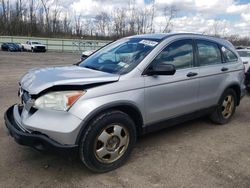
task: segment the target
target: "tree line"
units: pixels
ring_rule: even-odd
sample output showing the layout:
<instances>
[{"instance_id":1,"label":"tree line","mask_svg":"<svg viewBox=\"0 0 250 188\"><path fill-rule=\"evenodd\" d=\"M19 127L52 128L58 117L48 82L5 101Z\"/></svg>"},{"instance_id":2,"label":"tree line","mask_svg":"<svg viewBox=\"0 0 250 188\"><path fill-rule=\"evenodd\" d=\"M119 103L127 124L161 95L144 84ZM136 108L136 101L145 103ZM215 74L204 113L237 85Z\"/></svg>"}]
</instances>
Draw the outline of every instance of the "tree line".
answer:
<instances>
[{"instance_id":1,"label":"tree line","mask_svg":"<svg viewBox=\"0 0 250 188\"><path fill-rule=\"evenodd\" d=\"M153 33L155 30L154 26L155 8L155 3L148 7L137 9L135 6L135 1L131 0L128 6L126 7L116 9L111 12L99 12L93 17L86 18L80 13L71 12L62 9L60 0L17 0L13 1L7 0L0 0L0 35L38 36L49 37L81 37L83 36L93 38L118 38L130 35L148 33ZM164 14L166 19L164 24L164 28L162 28L162 32L170 32L172 28L172 19L176 16L177 10L174 6L169 7L167 5L164 9Z\"/></svg>"}]
</instances>

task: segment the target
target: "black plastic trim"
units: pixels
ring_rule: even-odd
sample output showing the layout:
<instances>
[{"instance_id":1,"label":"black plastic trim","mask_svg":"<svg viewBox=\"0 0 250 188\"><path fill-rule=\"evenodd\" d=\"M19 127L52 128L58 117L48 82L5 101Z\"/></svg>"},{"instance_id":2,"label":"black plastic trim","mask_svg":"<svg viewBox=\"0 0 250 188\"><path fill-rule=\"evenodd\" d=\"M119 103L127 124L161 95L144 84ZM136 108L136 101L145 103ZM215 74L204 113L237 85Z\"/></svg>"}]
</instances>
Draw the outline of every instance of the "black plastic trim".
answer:
<instances>
[{"instance_id":1,"label":"black plastic trim","mask_svg":"<svg viewBox=\"0 0 250 188\"><path fill-rule=\"evenodd\" d=\"M152 132L162 129L170 127L187 121L198 118L199 117L206 115L213 112L216 108L218 106L214 106L201 110L196 111L191 113L185 114L180 116L167 119L162 120L148 124L144 125L142 129L142 134L146 134Z\"/></svg>"},{"instance_id":2,"label":"black plastic trim","mask_svg":"<svg viewBox=\"0 0 250 188\"><path fill-rule=\"evenodd\" d=\"M63 145L59 143L40 133L31 133L25 132L20 129L16 123L14 119L13 112L14 106L11 106L5 113L4 117L5 123L6 126L10 134L15 140L18 144L23 145L29 146L41 151L50 151L50 152L63 154L76 152L78 149L78 145Z\"/></svg>"}]
</instances>

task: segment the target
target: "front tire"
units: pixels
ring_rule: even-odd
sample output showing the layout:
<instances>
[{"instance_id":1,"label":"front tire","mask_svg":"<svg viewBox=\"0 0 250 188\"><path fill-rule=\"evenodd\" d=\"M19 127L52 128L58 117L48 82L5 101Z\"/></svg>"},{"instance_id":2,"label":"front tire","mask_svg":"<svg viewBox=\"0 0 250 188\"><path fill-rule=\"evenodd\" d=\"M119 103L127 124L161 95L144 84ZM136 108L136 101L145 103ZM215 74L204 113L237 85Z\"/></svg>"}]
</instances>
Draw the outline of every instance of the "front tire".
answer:
<instances>
[{"instance_id":1,"label":"front tire","mask_svg":"<svg viewBox=\"0 0 250 188\"><path fill-rule=\"evenodd\" d=\"M232 89L227 89L223 94L220 99L219 103L215 111L211 114L210 118L214 123L222 125L228 123L231 119L235 112L237 103L237 97L236 92Z\"/></svg>"},{"instance_id":2,"label":"front tire","mask_svg":"<svg viewBox=\"0 0 250 188\"><path fill-rule=\"evenodd\" d=\"M136 130L135 125L131 118L126 114L120 111L110 111L100 115L91 122L87 130L83 136L80 142L80 146L79 150L80 158L87 168L95 172L105 172L113 170L120 166L126 161L130 154L133 148L136 141Z\"/></svg>"}]
</instances>

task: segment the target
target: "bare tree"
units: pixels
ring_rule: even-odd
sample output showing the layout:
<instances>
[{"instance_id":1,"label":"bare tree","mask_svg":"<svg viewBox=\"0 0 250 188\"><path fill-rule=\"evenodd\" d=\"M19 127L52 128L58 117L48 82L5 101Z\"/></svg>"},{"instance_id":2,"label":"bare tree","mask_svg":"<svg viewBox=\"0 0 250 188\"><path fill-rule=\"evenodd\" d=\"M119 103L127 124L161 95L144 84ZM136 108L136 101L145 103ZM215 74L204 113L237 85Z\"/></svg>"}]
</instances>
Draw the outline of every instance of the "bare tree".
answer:
<instances>
[{"instance_id":1,"label":"bare tree","mask_svg":"<svg viewBox=\"0 0 250 188\"><path fill-rule=\"evenodd\" d=\"M99 31L101 35L105 36L107 34L110 23L110 17L108 13L104 12L101 12L95 16L95 22Z\"/></svg>"},{"instance_id":2,"label":"bare tree","mask_svg":"<svg viewBox=\"0 0 250 188\"><path fill-rule=\"evenodd\" d=\"M152 33L154 32L154 24L155 10L155 0L153 0L152 3L151 12L150 10L151 14L150 24L150 28L149 32Z\"/></svg>"},{"instance_id":3,"label":"bare tree","mask_svg":"<svg viewBox=\"0 0 250 188\"><path fill-rule=\"evenodd\" d=\"M87 18L86 20L85 18L83 33L85 36L89 36L92 37L94 33L95 27L95 23L91 18Z\"/></svg>"},{"instance_id":4,"label":"bare tree","mask_svg":"<svg viewBox=\"0 0 250 188\"><path fill-rule=\"evenodd\" d=\"M178 10L177 9L175 6L166 6L164 9L164 14L166 22L165 20L165 26L163 30L164 33L168 33L171 32L173 25L172 20L173 22L173 20L177 15Z\"/></svg>"},{"instance_id":5,"label":"bare tree","mask_svg":"<svg viewBox=\"0 0 250 188\"><path fill-rule=\"evenodd\" d=\"M2 12L1 18L2 22L1 20L3 26L3 30L6 30L7 29L8 17L8 12L7 5L6 5L8 2L8 0L6 4L6 2L5 0L1 0Z\"/></svg>"},{"instance_id":6,"label":"bare tree","mask_svg":"<svg viewBox=\"0 0 250 188\"><path fill-rule=\"evenodd\" d=\"M218 19L216 20L215 20L212 26L212 31L213 31L212 35L217 36L225 36L225 32L227 27L227 23L222 21Z\"/></svg>"},{"instance_id":7,"label":"bare tree","mask_svg":"<svg viewBox=\"0 0 250 188\"><path fill-rule=\"evenodd\" d=\"M59 19L61 12L61 11L58 6L58 0L55 0L54 3L54 5L52 17L52 32L55 34L59 33L60 31L59 32L60 28L60 23Z\"/></svg>"},{"instance_id":8,"label":"bare tree","mask_svg":"<svg viewBox=\"0 0 250 188\"><path fill-rule=\"evenodd\" d=\"M74 28L76 36L81 36L82 34L82 28L81 21L82 15L81 14L77 14L75 13L74 17L74 21L75 25Z\"/></svg>"},{"instance_id":9,"label":"bare tree","mask_svg":"<svg viewBox=\"0 0 250 188\"><path fill-rule=\"evenodd\" d=\"M62 32L65 33L67 35L71 34L71 29L69 20L67 15L66 13L63 20L63 24L62 29L63 27Z\"/></svg>"},{"instance_id":10,"label":"bare tree","mask_svg":"<svg viewBox=\"0 0 250 188\"><path fill-rule=\"evenodd\" d=\"M41 2L43 7L44 13L45 11L46 25L46 31L48 34L49 36L50 32L50 16L49 18L50 12L50 5L48 0L41 0Z\"/></svg>"},{"instance_id":11,"label":"bare tree","mask_svg":"<svg viewBox=\"0 0 250 188\"><path fill-rule=\"evenodd\" d=\"M122 8L120 9L118 9L114 11L113 18L113 25L115 33L116 36L118 37L125 36L125 28L126 24L125 20L126 18L126 9Z\"/></svg>"},{"instance_id":12,"label":"bare tree","mask_svg":"<svg viewBox=\"0 0 250 188\"><path fill-rule=\"evenodd\" d=\"M135 20L136 26L135 24L136 30L136 34L141 34L148 33L152 32L153 28L154 11L154 7L152 8L146 8L139 10L137 10L135 18Z\"/></svg>"}]
</instances>

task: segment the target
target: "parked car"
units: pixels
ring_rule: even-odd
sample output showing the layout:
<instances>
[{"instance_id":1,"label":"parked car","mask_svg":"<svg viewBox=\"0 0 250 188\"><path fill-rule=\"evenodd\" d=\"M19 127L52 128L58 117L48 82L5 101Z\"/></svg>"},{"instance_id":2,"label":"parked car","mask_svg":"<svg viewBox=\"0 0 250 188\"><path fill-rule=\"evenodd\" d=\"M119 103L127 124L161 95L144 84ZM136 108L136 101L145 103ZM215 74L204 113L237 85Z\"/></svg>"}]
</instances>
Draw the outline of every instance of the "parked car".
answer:
<instances>
[{"instance_id":1,"label":"parked car","mask_svg":"<svg viewBox=\"0 0 250 188\"><path fill-rule=\"evenodd\" d=\"M129 156L136 142L138 136L176 124L205 115L209 116L212 121L217 124L225 124L229 122L234 114L236 109L245 93L244 76L244 66L233 45L224 39L195 34L148 34L128 37L118 40L97 51L77 66L55 67L29 70L21 79L19 93L22 103L11 106L5 113L5 123L10 133L18 143L34 147L39 150L49 150L63 153L78 152L81 160L90 170L98 172L106 172L121 166Z\"/></svg>"},{"instance_id":2,"label":"parked car","mask_svg":"<svg viewBox=\"0 0 250 188\"><path fill-rule=\"evenodd\" d=\"M243 47L240 46L236 47L237 50L242 49L246 49Z\"/></svg>"},{"instance_id":3,"label":"parked car","mask_svg":"<svg viewBox=\"0 0 250 188\"><path fill-rule=\"evenodd\" d=\"M22 44L20 43L16 43L19 47L22 51Z\"/></svg>"},{"instance_id":4,"label":"parked car","mask_svg":"<svg viewBox=\"0 0 250 188\"><path fill-rule=\"evenodd\" d=\"M24 44L22 44L22 50L24 51L39 52L46 52L46 46L40 43L41 42L33 41L26 41L26 43Z\"/></svg>"},{"instance_id":5,"label":"parked car","mask_svg":"<svg viewBox=\"0 0 250 188\"><path fill-rule=\"evenodd\" d=\"M1 50L4 51L11 51L12 52L21 51L21 49L18 45L18 44L10 42L6 42L8 43L3 43L1 46Z\"/></svg>"},{"instance_id":6,"label":"parked car","mask_svg":"<svg viewBox=\"0 0 250 188\"><path fill-rule=\"evenodd\" d=\"M87 50L83 52L82 51L81 60L81 61L85 60L85 59L95 52L97 50Z\"/></svg>"},{"instance_id":7,"label":"parked car","mask_svg":"<svg viewBox=\"0 0 250 188\"><path fill-rule=\"evenodd\" d=\"M241 58L245 67L245 83L247 91L250 92L250 49L243 49L241 50L237 50L237 51Z\"/></svg>"},{"instance_id":8,"label":"parked car","mask_svg":"<svg viewBox=\"0 0 250 188\"><path fill-rule=\"evenodd\" d=\"M250 49L240 49L242 50L237 50L238 53L242 60L245 67L245 71L247 72L250 66Z\"/></svg>"},{"instance_id":9,"label":"parked car","mask_svg":"<svg viewBox=\"0 0 250 188\"><path fill-rule=\"evenodd\" d=\"M246 89L249 93L250 91L250 69L248 69L245 74L245 81Z\"/></svg>"}]
</instances>

